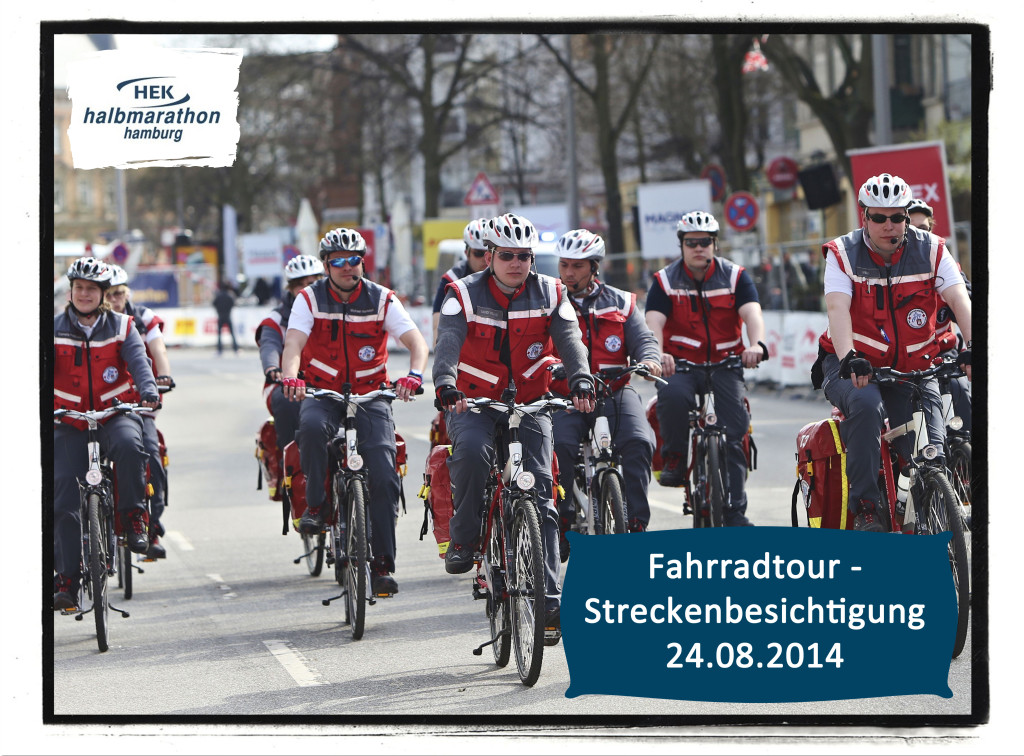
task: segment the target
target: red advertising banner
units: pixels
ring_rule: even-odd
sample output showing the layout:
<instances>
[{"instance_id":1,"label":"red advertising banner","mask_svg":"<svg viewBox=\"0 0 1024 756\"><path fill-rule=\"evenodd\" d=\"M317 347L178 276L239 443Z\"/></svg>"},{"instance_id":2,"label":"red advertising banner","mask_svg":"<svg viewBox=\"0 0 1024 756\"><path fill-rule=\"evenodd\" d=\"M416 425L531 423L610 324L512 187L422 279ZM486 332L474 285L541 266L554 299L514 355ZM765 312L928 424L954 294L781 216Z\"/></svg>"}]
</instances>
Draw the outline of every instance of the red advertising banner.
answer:
<instances>
[{"instance_id":1,"label":"red advertising banner","mask_svg":"<svg viewBox=\"0 0 1024 756\"><path fill-rule=\"evenodd\" d=\"M944 143L936 141L904 144L887 147L849 151L853 176L852 184L856 192L869 177L885 173L893 174L902 178L910 185L914 198L922 200L933 208L935 223L933 233L953 241L953 221Z\"/></svg>"}]
</instances>

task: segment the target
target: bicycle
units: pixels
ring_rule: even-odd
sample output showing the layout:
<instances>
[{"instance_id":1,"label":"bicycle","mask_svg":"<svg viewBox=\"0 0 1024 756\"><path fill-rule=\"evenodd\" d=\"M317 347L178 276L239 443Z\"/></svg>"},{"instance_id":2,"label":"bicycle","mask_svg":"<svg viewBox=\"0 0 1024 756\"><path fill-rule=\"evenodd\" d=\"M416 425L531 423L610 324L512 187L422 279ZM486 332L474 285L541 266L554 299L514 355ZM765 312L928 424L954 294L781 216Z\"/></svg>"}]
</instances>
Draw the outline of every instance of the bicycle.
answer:
<instances>
[{"instance_id":1,"label":"bicycle","mask_svg":"<svg viewBox=\"0 0 1024 756\"><path fill-rule=\"evenodd\" d=\"M473 411L491 410L505 414L495 444L495 454L481 501L481 525L474 555L477 571L472 584L473 598L486 600L485 611L489 621L491 639L473 650L474 655L481 655L484 647L491 645L497 667L508 665L514 646L519 676L524 685L533 686L539 678L545 644L557 642L560 635L557 631L548 636L544 626L545 592L544 556L538 503L534 489L535 475L524 468L523 446L518 436L522 417L571 408L571 401L548 396L525 404L517 404L514 381L498 400L480 397L467 400Z\"/></svg>"},{"instance_id":2,"label":"bicycle","mask_svg":"<svg viewBox=\"0 0 1024 756\"><path fill-rule=\"evenodd\" d=\"M942 415L946 427L945 452L949 480L963 509L965 528L970 529L970 508L972 501L972 455L971 432L964 428L964 420L955 414L951 384L958 376L954 373L944 373L938 375L939 388L942 401Z\"/></svg>"},{"instance_id":3,"label":"bicycle","mask_svg":"<svg viewBox=\"0 0 1024 756\"><path fill-rule=\"evenodd\" d=\"M584 534L619 534L627 532L628 512L623 492L625 488L621 470L622 461L613 441L608 419L603 413L605 402L613 396L612 382L634 373L643 377L652 376L646 366L637 364L627 367L606 368L593 373L596 397L595 411L586 415L587 433L580 445L575 464L573 494L575 502L576 522L570 525L571 530ZM551 370L555 379L564 378L564 367L556 366ZM665 384L663 379L655 377L656 381Z\"/></svg>"},{"instance_id":4,"label":"bicycle","mask_svg":"<svg viewBox=\"0 0 1024 756\"><path fill-rule=\"evenodd\" d=\"M306 386L306 396L330 398L343 404L344 412L337 432L329 443L329 484L324 519L325 529L315 536L303 536L304 544L316 538L315 549L328 566L333 566L336 580L343 588L342 594L321 601L325 607L338 599L345 598L345 621L351 628L353 640L362 639L365 626L365 606L376 604L376 598L391 598L391 593L374 593L366 589L372 578L370 571L373 560L367 479L363 457L358 453L355 413L359 405L381 397L391 402L398 398L392 386L353 396L350 384L343 384L341 392ZM423 394L421 386L415 393Z\"/></svg>"},{"instance_id":5,"label":"bicycle","mask_svg":"<svg viewBox=\"0 0 1024 756\"><path fill-rule=\"evenodd\" d=\"M903 384L912 387L912 420L882 434L882 461L879 487L882 499L878 513L882 526L890 532L933 535L946 532L952 534L947 548L957 601L957 622L953 658L959 656L965 644L969 621L970 599L970 574L969 553L963 508L946 473L946 467L939 459L939 448L930 441L925 420L920 382L930 378L953 377L962 373L956 363L945 361L928 369L906 372L897 371L891 368L874 368L874 380L881 385ZM895 439L911 433L912 453L904 460L892 443Z\"/></svg>"},{"instance_id":6,"label":"bicycle","mask_svg":"<svg viewBox=\"0 0 1024 756\"><path fill-rule=\"evenodd\" d=\"M108 578L118 573L118 559L115 553L124 545L124 538L115 533L114 475L112 463L101 450L98 435L100 421L114 415L134 413L147 409L136 404L120 403L102 410L79 411L70 409L53 410L55 425L67 418L81 420L87 423L87 449L89 465L83 480L79 479L82 519L81 578L77 606L60 610L62 615L74 615L79 622L91 611L94 615L99 651L106 652L109 647L108 627L109 609L119 612L124 619L131 614L110 604L108 598ZM85 599L89 599L90 607L84 610Z\"/></svg>"},{"instance_id":7,"label":"bicycle","mask_svg":"<svg viewBox=\"0 0 1024 756\"><path fill-rule=\"evenodd\" d=\"M693 528L722 527L725 503L729 500L729 477L724 466L728 451L725 426L719 423L710 377L712 373L720 369L742 368L742 358L738 355L731 355L718 362L695 363L681 358L676 359L676 372L702 371L705 385L698 387L696 407L689 412L688 424L691 432L689 462L686 476L688 483L684 495L684 515L692 514Z\"/></svg>"}]
</instances>

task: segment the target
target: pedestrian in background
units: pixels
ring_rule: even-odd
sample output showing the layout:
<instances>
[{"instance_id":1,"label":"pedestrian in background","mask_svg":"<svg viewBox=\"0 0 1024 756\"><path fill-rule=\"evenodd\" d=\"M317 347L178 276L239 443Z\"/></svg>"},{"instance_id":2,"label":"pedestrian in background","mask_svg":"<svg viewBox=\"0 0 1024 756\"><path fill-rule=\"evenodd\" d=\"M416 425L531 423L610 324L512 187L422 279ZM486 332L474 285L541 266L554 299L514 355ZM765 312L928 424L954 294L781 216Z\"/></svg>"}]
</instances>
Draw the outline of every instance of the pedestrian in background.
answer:
<instances>
[{"instance_id":1,"label":"pedestrian in background","mask_svg":"<svg viewBox=\"0 0 1024 756\"><path fill-rule=\"evenodd\" d=\"M235 303L235 297L231 288L226 282L222 282L213 301L213 306L217 313L217 352L219 356L223 353L222 340L222 331L226 326L231 336L232 346L236 356L239 351L231 320L231 312Z\"/></svg>"}]
</instances>

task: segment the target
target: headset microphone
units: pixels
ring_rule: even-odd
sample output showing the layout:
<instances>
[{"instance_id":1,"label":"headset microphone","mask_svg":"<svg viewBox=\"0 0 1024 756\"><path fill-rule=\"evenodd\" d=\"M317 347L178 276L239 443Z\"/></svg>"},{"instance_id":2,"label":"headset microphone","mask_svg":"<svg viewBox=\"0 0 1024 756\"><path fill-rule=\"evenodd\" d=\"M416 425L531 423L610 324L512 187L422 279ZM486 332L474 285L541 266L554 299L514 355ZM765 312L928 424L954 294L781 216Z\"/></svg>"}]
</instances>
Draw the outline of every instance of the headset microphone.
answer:
<instances>
[{"instance_id":1,"label":"headset microphone","mask_svg":"<svg viewBox=\"0 0 1024 756\"><path fill-rule=\"evenodd\" d=\"M893 244L897 244L899 242L899 238L897 237L892 237L891 239L891 243Z\"/></svg>"}]
</instances>

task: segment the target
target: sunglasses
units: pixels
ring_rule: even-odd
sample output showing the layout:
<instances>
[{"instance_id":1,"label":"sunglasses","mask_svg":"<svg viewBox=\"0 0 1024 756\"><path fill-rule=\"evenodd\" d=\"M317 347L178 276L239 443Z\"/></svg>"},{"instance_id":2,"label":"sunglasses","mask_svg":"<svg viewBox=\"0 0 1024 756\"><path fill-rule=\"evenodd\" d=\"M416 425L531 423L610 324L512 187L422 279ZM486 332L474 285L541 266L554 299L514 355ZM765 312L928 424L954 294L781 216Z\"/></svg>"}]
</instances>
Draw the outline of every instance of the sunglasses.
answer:
<instances>
[{"instance_id":1,"label":"sunglasses","mask_svg":"<svg viewBox=\"0 0 1024 756\"><path fill-rule=\"evenodd\" d=\"M358 255L352 255L354 256L347 257L335 258L328 261L328 263L331 267L340 268L346 266L354 267L363 262L363 257Z\"/></svg>"},{"instance_id":2,"label":"sunglasses","mask_svg":"<svg viewBox=\"0 0 1024 756\"><path fill-rule=\"evenodd\" d=\"M523 252L517 253L505 251L498 251L497 254L498 259L507 262L517 259L521 262L530 262L533 258L533 252Z\"/></svg>"},{"instance_id":3,"label":"sunglasses","mask_svg":"<svg viewBox=\"0 0 1024 756\"><path fill-rule=\"evenodd\" d=\"M486 250L475 249L471 249L470 252L473 257L479 258L483 258L486 253Z\"/></svg>"},{"instance_id":4,"label":"sunglasses","mask_svg":"<svg viewBox=\"0 0 1024 756\"><path fill-rule=\"evenodd\" d=\"M908 215L901 213L894 214L890 216L887 216L883 214L874 214L868 213L867 216L870 221L879 224L883 223L887 220L891 220L895 224L899 224L908 220Z\"/></svg>"},{"instance_id":5,"label":"sunglasses","mask_svg":"<svg viewBox=\"0 0 1024 756\"><path fill-rule=\"evenodd\" d=\"M683 244L687 247L691 248L704 247L711 247L714 243L714 239L710 237L703 237L705 238L691 239L684 239Z\"/></svg>"}]
</instances>

